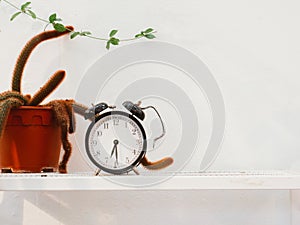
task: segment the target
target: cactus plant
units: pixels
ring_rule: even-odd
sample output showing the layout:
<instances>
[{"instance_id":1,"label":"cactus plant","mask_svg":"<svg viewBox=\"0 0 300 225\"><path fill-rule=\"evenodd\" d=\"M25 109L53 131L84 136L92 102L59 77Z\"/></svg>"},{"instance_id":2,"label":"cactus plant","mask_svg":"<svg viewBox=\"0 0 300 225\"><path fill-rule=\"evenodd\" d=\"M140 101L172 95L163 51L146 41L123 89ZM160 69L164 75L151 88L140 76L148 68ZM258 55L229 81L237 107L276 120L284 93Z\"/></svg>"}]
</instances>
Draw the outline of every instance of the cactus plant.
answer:
<instances>
[{"instance_id":1,"label":"cactus plant","mask_svg":"<svg viewBox=\"0 0 300 225\"><path fill-rule=\"evenodd\" d=\"M28 95L21 94L21 81L25 65L31 53L38 44L42 42L68 33L73 30L74 27L68 26L66 32L59 32L55 30L42 32L34 37L26 44L18 58L14 69L12 81L12 90L0 94L0 137L2 136L7 120L11 108L17 108L21 106L37 106L59 85L65 76L65 71L60 70L55 73L45 85L40 88L40 89L32 98ZM53 107L54 116L58 124L61 128L61 139L65 153L59 167L59 171L62 173L67 173L66 166L70 156L72 147L68 139L68 133L73 133L75 129L73 120L74 120L72 105L74 101L66 100L55 100L48 104L48 105Z\"/></svg>"}]
</instances>

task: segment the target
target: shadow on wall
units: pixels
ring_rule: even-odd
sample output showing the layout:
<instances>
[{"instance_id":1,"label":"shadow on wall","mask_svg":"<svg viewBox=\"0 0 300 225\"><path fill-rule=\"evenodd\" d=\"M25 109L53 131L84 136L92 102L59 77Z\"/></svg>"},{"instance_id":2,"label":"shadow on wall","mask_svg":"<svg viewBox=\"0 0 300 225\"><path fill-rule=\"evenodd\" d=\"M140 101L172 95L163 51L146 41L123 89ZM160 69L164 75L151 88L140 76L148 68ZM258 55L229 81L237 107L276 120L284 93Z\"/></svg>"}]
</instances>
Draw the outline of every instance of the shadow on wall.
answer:
<instances>
[{"instance_id":1,"label":"shadow on wall","mask_svg":"<svg viewBox=\"0 0 300 225\"><path fill-rule=\"evenodd\" d=\"M1 203L0 206L0 212L1 224L13 225L22 224L23 213L23 209L24 197L18 193L14 192L2 192L0 196L2 197Z\"/></svg>"},{"instance_id":2,"label":"shadow on wall","mask_svg":"<svg viewBox=\"0 0 300 225\"><path fill-rule=\"evenodd\" d=\"M281 225L290 223L290 204L288 191L212 191L204 191L105 191L93 191L29 192L2 192L2 201L0 205L0 214L1 224L10 225L34 225L43 223L43 225L97 225L101 224L110 225L133 225L138 224L149 225L176 224L198 224L201 220L201 224L212 225L220 224L225 225L240 224L247 225L254 224L259 225L266 224Z\"/></svg>"}]
</instances>

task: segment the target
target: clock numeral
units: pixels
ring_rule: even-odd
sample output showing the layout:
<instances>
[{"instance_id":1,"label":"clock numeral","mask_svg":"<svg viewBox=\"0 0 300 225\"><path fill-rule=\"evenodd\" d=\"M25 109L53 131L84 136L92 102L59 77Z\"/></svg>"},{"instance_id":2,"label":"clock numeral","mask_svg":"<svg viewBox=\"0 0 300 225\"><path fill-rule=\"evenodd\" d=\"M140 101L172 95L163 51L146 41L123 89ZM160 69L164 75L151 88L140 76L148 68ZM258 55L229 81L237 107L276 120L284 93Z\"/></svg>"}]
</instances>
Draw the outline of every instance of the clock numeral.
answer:
<instances>
[{"instance_id":1,"label":"clock numeral","mask_svg":"<svg viewBox=\"0 0 300 225\"><path fill-rule=\"evenodd\" d=\"M136 135L137 131L136 127L135 129L134 127L132 130L132 135Z\"/></svg>"},{"instance_id":2,"label":"clock numeral","mask_svg":"<svg viewBox=\"0 0 300 225\"><path fill-rule=\"evenodd\" d=\"M126 163L129 163L130 161L128 157L126 157Z\"/></svg>"},{"instance_id":3,"label":"clock numeral","mask_svg":"<svg viewBox=\"0 0 300 225\"><path fill-rule=\"evenodd\" d=\"M102 131L97 131L96 134L98 137L102 136Z\"/></svg>"},{"instance_id":4,"label":"clock numeral","mask_svg":"<svg viewBox=\"0 0 300 225\"><path fill-rule=\"evenodd\" d=\"M137 139L136 142L137 145L141 145L142 144L142 140L141 139Z\"/></svg>"},{"instance_id":5,"label":"clock numeral","mask_svg":"<svg viewBox=\"0 0 300 225\"><path fill-rule=\"evenodd\" d=\"M108 125L110 125L108 123L104 123L104 125L103 123L104 129L108 129Z\"/></svg>"},{"instance_id":6,"label":"clock numeral","mask_svg":"<svg viewBox=\"0 0 300 225\"><path fill-rule=\"evenodd\" d=\"M133 154L136 155L137 153L137 151L135 150L133 150Z\"/></svg>"},{"instance_id":7,"label":"clock numeral","mask_svg":"<svg viewBox=\"0 0 300 225\"><path fill-rule=\"evenodd\" d=\"M106 157L105 158L106 165L108 163L108 159L110 158Z\"/></svg>"},{"instance_id":8,"label":"clock numeral","mask_svg":"<svg viewBox=\"0 0 300 225\"><path fill-rule=\"evenodd\" d=\"M119 124L119 119L114 119L113 121L113 125L116 126L120 125Z\"/></svg>"},{"instance_id":9,"label":"clock numeral","mask_svg":"<svg viewBox=\"0 0 300 225\"><path fill-rule=\"evenodd\" d=\"M96 157L100 156L100 152L98 151L97 150L94 154L95 158Z\"/></svg>"},{"instance_id":10,"label":"clock numeral","mask_svg":"<svg viewBox=\"0 0 300 225\"><path fill-rule=\"evenodd\" d=\"M95 140L91 140L90 144L91 142L91 145L96 146L97 145L97 141Z\"/></svg>"}]
</instances>

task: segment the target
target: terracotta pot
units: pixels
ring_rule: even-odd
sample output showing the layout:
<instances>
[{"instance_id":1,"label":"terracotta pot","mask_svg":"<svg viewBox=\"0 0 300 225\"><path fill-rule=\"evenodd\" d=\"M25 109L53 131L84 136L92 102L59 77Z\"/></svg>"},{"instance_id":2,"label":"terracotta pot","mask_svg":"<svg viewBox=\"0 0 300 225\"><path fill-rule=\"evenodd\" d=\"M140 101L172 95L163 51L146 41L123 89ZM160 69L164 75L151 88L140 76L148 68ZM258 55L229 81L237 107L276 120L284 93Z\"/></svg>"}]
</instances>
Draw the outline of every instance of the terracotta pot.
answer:
<instances>
[{"instance_id":1,"label":"terracotta pot","mask_svg":"<svg viewBox=\"0 0 300 225\"><path fill-rule=\"evenodd\" d=\"M61 148L61 132L60 127L56 125L51 107L29 106L23 106L17 109L12 109L9 115L6 127L3 136L0 140L0 168L3 171L12 170L12 172L41 172L47 169L47 171L51 170L56 171L58 170L59 157Z\"/></svg>"}]
</instances>

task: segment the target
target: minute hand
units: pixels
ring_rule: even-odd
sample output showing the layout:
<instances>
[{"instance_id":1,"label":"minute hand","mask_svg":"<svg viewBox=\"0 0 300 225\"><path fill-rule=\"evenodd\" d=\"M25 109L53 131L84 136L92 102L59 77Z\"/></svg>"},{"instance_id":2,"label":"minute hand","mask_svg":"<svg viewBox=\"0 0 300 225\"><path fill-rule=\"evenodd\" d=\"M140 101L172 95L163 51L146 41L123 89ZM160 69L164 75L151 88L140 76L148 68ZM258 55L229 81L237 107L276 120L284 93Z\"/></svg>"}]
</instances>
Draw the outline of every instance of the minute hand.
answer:
<instances>
[{"instance_id":1,"label":"minute hand","mask_svg":"<svg viewBox=\"0 0 300 225\"><path fill-rule=\"evenodd\" d=\"M114 140L113 143L114 144L111 154L110 158L111 157L112 157L115 151L116 159L116 164L118 164L118 155L117 146L119 142L118 140Z\"/></svg>"},{"instance_id":2,"label":"minute hand","mask_svg":"<svg viewBox=\"0 0 300 225\"><path fill-rule=\"evenodd\" d=\"M117 144L115 147L115 151L116 161L117 166L118 164L118 155Z\"/></svg>"}]
</instances>

